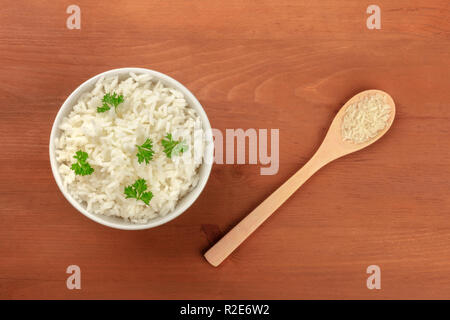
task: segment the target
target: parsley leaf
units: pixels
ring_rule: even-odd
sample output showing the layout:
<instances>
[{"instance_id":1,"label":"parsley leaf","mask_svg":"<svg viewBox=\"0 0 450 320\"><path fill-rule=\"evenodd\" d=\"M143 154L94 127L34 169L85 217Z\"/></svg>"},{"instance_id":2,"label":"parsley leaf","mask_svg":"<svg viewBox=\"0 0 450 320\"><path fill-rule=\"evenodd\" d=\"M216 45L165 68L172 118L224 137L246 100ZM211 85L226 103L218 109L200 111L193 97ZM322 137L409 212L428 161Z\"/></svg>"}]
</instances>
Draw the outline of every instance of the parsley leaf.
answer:
<instances>
[{"instance_id":1,"label":"parsley leaf","mask_svg":"<svg viewBox=\"0 0 450 320\"><path fill-rule=\"evenodd\" d=\"M151 191L146 192L147 188L146 180L142 179L137 179L135 183L131 185L124 188L124 192L126 196L127 200L129 198L135 198L136 200L140 200L144 202L148 206L151 199L152 199L153 195Z\"/></svg>"},{"instance_id":2,"label":"parsley leaf","mask_svg":"<svg viewBox=\"0 0 450 320\"><path fill-rule=\"evenodd\" d=\"M188 146L184 140L182 141L177 141L173 140L172 136L169 132L161 142L164 148L164 152L168 158L171 158L173 154L174 155L179 155L188 150Z\"/></svg>"},{"instance_id":3,"label":"parsley leaf","mask_svg":"<svg viewBox=\"0 0 450 320\"><path fill-rule=\"evenodd\" d=\"M149 139L147 139L141 146L137 145L136 146L138 149L137 158L138 156L138 162L141 163L145 161L145 162L147 165L151 159L152 161L154 152L153 150L152 141Z\"/></svg>"},{"instance_id":4,"label":"parsley leaf","mask_svg":"<svg viewBox=\"0 0 450 320\"><path fill-rule=\"evenodd\" d=\"M124 101L123 95L118 95L115 93L111 94L107 93L108 94L105 94L102 100L103 103L102 106L97 108L97 112L102 113L107 111L110 110L111 106L115 107L116 109L118 105Z\"/></svg>"},{"instance_id":5,"label":"parsley leaf","mask_svg":"<svg viewBox=\"0 0 450 320\"><path fill-rule=\"evenodd\" d=\"M87 153L80 150L79 150L73 158L77 159L77 163L72 164L71 169L74 170L76 175L81 175L83 176L93 174L94 170L86 161L88 157Z\"/></svg>"}]
</instances>

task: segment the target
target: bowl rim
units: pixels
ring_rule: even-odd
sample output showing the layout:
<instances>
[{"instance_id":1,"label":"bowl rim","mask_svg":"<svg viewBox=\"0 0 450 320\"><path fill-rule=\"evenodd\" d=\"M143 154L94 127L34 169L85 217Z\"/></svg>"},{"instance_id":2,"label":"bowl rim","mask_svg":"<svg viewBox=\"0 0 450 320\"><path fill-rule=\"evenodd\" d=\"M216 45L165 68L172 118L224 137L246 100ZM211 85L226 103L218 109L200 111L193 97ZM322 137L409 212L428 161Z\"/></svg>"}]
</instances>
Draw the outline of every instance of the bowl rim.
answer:
<instances>
[{"instance_id":1,"label":"bowl rim","mask_svg":"<svg viewBox=\"0 0 450 320\"><path fill-rule=\"evenodd\" d=\"M58 111L52 125L49 142L49 154L52 173L56 183L62 194L71 205L86 217L102 225L116 229L127 230L142 230L156 227L164 224L176 218L186 211L198 198L204 189L209 178L212 169L214 148L212 137L212 129L207 115L202 105L189 89L176 80L169 76L160 72L154 70L138 67L126 67L108 70L95 75L80 84L64 101ZM191 199L165 216L153 219L144 224L134 224L123 219L127 224L123 224L105 220L99 215L89 212L64 189L60 175L58 171L58 165L56 159L54 142L59 131L58 127L66 110L74 106L73 98L87 91L87 87L95 83L100 78L104 76L127 74L131 72L136 73L144 73L149 74L169 85L181 91L191 101L196 105L196 110L199 114L205 134L206 146L205 146L203 162L200 166L205 166L206 170L204 177L200 176L197 186L183 197L191 195Z\"/></svg>"}]
</instances>

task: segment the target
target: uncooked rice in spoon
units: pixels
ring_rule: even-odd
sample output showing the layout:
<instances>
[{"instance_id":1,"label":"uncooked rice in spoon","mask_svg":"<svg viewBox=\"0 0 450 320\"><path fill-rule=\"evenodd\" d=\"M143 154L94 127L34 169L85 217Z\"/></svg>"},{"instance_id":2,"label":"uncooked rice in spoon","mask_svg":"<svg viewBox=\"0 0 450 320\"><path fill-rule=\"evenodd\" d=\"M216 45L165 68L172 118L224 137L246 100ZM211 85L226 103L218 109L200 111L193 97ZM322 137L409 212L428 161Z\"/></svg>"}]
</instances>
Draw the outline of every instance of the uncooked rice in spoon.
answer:
<instances>
[{"instance_id":1,"label":"uncooked rice in spoon","mask_svg":"<svg viewBox=\"0 0 450 320\"><path fill-rule=\"evenodd\" d=\"M363 98L349 105L345 112L341 128L343 140L347 140L356 143L363 143L375 137L381 131L386 128L390 117L391 107L386 101L386 96L378 93Z\"/></svg>"}]
</instances>

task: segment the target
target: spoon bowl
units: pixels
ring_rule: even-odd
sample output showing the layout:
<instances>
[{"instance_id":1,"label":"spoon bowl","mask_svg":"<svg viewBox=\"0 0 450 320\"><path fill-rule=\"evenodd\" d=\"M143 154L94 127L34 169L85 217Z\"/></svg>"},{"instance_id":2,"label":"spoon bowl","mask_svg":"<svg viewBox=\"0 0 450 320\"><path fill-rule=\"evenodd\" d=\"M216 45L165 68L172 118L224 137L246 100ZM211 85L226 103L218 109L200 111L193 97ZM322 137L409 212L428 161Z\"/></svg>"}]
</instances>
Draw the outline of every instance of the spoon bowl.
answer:
<instances>
[{"instance_id":1,"label":"spoon bowl","mask_svg":"<svg viewBox=\"0 0 450 320\"><path fill-rule=\"evenodd\" d=\"M339 111L332 122L328 131L321 145L311 159L298 171L266 199L205 253L205 257L210 264L217 266L225 259L251 234L273 213L308 179L321 168L331 161L369 146L380 138L388 131L392 124L395 117L395 103L390 95L380 90L367 90L357 94L347 101ZM390 113L385 126L372 137L361 143L345 140L342 135L342 126L347 109L351 104L374 95L380 95L384 98L384 102L390 106Z\"/></svg>"},{"instance_id":2,"label":"spoon bowl","mask_svg":"<svg viewBox=\"0 0 450 320\"><path fill-rule=\"evenodd\" d=\"M328 130L327 134L318 150L318 153L322 148L322 152L331 156L330 161L359 150L363 149L372 144L379 139L390 129L395 117L395 103L391 96L387 93L380 90L372 89L370 90L362 91L351 98L344 104L336 115ZM366 98L377 94L385 97L385 103L390 106L390 115L385 127L381 130L372 138L367 141L360 143L355 143L348 140L344 140L342 136L342 132L341 128L344 116L348 107L352 104Z\"/></svg>"}]
</instances>

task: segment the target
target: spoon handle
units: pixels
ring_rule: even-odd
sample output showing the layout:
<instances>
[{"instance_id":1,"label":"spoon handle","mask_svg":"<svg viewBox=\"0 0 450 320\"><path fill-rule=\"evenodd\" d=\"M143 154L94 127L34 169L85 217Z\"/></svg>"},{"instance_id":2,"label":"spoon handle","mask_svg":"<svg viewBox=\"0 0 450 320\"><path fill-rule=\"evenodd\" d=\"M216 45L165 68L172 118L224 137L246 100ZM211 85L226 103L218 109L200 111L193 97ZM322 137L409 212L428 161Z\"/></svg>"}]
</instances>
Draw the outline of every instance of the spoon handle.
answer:
<instances>
[{"instance_id":1,"label":"spoon handle","mask_svg":"<svg viewBox=\"0 0 450 320\"><path fill-rule=\"evenodd\" d=\"M309 178L318 170L328 162L323 159L319 150L306 164L275 191L250 213L204 254L207 261L213 266L217 266L224 260L249 236L304 183Z\"/></svg>"}]
</instances>

